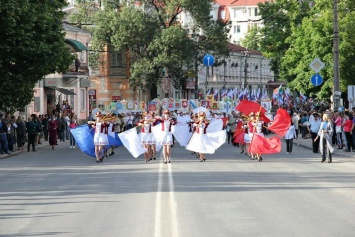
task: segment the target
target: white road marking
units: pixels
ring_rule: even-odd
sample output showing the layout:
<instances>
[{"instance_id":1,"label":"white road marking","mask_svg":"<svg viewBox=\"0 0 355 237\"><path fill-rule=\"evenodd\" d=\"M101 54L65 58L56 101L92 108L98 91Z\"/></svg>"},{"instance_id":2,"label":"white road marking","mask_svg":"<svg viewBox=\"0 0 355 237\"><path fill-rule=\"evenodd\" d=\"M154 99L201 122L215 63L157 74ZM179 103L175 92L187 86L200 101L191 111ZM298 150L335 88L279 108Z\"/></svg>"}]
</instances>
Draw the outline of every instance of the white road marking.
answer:
<instances>
[{"instance_id":1,"label":"white road marking","mask_svg":"<svg viewBox=\"0 0 355 237\"><path fill-rule=\"evenodd\" d=\"M162 182L163 166L164 164L160 162L159 174L158 181L158 186L156 199L155 218L155 225L154 236L157 237L161 237L161 207L162 201L161 203L162 197L161 199L162 193Z\"/></svg>"},{"instance_id":2,"label":"white road marking","mask_svg":"<svg viewBox=\"0 0 355 237\"><path fill-rule=\"evenodd\" d=\"M176 237L178 237L178 228L177 215L176 204L174 194L174 186L173 179L172 168L171 164L168 165L169 181L169 188L170 198L169 203L171 215L171 232L172 230L171 236Z\"/></svg>"},{"instance_id":3,"label":"white road marking","mask_svg":"<svg viewBox=\"0 0 355 237\"><path fill-rule=\"evenodd\" d=\"M168 195L169 200L168 205L169 210L163 210L168 214L170 214L169 218L171 222L170 223L170 227L165 229L170 230L169 236L174 237L178 237L178 230L177 217L176 204L174 194L174 186L172 170L172 165L161 162L159 167L158 186L156 199L155 216L155 222L154 237L162 237L162 217L164 213L162 215L162 195L163 181L163 177L164 167L168 167L169 193L169 197ZM162 150L160 156L162 158ZM164 159L159 159L162 160Z\"/></svg>"}]
</instances>

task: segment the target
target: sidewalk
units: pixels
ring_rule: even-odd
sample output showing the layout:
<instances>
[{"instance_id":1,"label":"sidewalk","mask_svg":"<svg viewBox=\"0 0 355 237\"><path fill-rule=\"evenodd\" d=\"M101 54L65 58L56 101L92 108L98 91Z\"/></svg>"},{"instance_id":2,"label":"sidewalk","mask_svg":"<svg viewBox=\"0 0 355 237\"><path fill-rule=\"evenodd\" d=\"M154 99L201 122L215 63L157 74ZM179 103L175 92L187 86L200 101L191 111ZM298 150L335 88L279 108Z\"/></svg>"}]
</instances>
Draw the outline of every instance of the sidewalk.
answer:
<instances>
[{"instance_id":1,"label":"sidewalk","mask_svg":"<svg viewBox=\"0 0 355 237\"><path fill-rule=\"evenodd\" d=\"M23 150L16 150L18 149L16 145L14 145L14 152L10 152L10 154L0 154L0 159L9 158L9 157L17 155L24 152L27 152L27 143L26 143ZM36 150L38 150L40 148L47 146L49 146L49 142L47 141L42 141L42 144L39 144L35 146ZM32 149L31 147L31 151L32 153Z\"/></svg>"},{"instance_id":2,"label":"sidewalk","mask_svg":"<svg viewBox=\"0 0 355 237\"><path fill-rule=\"evenodd\" d=\"M300 138L296 139L298 140L294 139L293 144L299 146L304 147L304 148L312 150L312 142L311 138L303 139L305 138ZM337 149L337 146L333 146L334 150L333 154L338 157L354 157L355 159L355 152L345 152L345 148L341 150Z\"/></svg>"}]
</instances>

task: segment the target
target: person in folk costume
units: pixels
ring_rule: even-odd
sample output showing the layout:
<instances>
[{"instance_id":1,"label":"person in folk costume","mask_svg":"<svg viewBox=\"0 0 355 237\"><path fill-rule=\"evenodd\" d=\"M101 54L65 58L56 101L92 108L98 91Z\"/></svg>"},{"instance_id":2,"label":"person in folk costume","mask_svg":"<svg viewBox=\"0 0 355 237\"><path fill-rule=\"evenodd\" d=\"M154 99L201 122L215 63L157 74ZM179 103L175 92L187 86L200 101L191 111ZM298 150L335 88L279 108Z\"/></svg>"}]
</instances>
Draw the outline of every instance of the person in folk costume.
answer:
<instances>
[{"instance_id":1,"label":"person in folk costume","mask_svg":"<svg viewBox=\"0 0 355 237\"><path fill-rule=\"evenodd\" d=\"M163 113L163 117L156 120L162 123L156 126L161 126L161 127L163 134L164 132L162 141L163 149L164 163L171 163L170 157L171 153L171 146L173 143L172 133L171 130L172 126L176 124L176 122L170 117L169 112L168 110L164 110Z\"/></svg>"},{"instance_id":2,"label":"person in folk costume","mask_svg":"<svg viewBox=\"0 0 355 237\"><path fill-rule=\"evenodd\" d=\"M55 145L59 145L57 143L57 136L58 126L58 122L55 117L55 115L52 115L50 120L48 122L49 141L49 143L52 147L53 151Z\"/></svg>"},{"instance_id":3,"label":"person in folk costume","mask_svg":"<svg viewBox=\"0 0 355 237\"><path fill-rule=\"evenodd\" d=\"M253 122L252 122L254 129L253 131L260 136L264 137L264 135L262 131L263 125L264 123L265 122L260 119L260 112L259 112L254 115L256 116L253 116ZM261 154L254 154L255 156L253 157L252 155L252 159L254 159L256 155L256 159L257 158L259 162L263 160Z\"/></svg>"},{"instance_id":4,"label":"person in folk costume","mask_svg":"<svg viewBox=\"0 0 355 237\"><path fill-rule=\"evenodd\" d=\"M195 116L192 112L190 116L190 121L188 122L190 138L191 140L192 135L196 132L197 122L199 121L198 119L198 115L196 112ZM198 152L191 151L191 154L196 156L196 158L200 158L200 156Z\"/></svg>"},{"instance_id":5,"label":"person in folk costume","mask_svg":"<svg viewBox=\"0 0 355 237\"><path fill-rule=\"evenodd\" d=\"M253 122L255 118L255 114L253 112L251 113L250 113L245 122L245 123L243 127L245 128L246 132L244 139L244 140L246 143L246 155L247 155L253 159L254 159L254 155L250 153L250 147L253 137L254 133L254 129Z\"/></svg>"},{"instance_id":6,"label":"person in folk costume","mask_svg":"<svg viewBox=\"0 0 355 237\"><path fill-rule=\"evenodd\" d=\"M243 115L245 114L241 114L239 118L237 119L236 124L237 122L236 129L236 130L234 134L233 143L235 144L239 144L239 147L241 151L240 153L243 154L245 149L246 150L248 150L244 147L246 147L246 141L245 143L246 133L248 136L246 129L247 131L246 125L247 127L247 121L245 116Z\"/></svg>"},{"instance_id":7,"label":"person in folk costume","mask_svg":"<svg viewBox=\"0 0 355 237\"><path fill-rule=\"evenodd\" d=\"M235 135L238 132L242 132L243 130L243 118L241 114L238 114L238 118L236 122L237 123ZM244 153L245 145L244 140L242 141L244 142L239 142L238 144L241 151L240 153L242 154ZM244 134L243 137L244 138Z\"/></svg>"},{"instance_id":8,"label":"person in folk costume","mask_svg":"<svg viewBox=\"0 0 355 237\"><path fill-rule=\"evenodd\" d=\"M146 113L143 114L144 118L138 123L138 126L141 126L141 144L147 149L144 155L145 162L147 162L150 160L152 160L152 150L151 146L153 142L153 137L152 128L151 130L154 121L151 115L152 114Z\"/></svg>"},{"instance_id":9,"label":"person in folk costume","mask_svg":"<svg viewBox=\"0 0 355 237\"><path fill-rule=\"evenodd\" d=\"M198 153L199 154L200 162L206 161L206 153L211 153L215 152L213 147L208 141L206 134L207 127L210 125L209 120L206 119L206 113L201 111L198 115L198 119L194 122L195 128L195 134L198 136L194 136L190 141L186 148L186 149L194 151Z\"/></svg>"},{"instance_id":10,"label":"person in folk costume","mask_svg":"<svg viewBox=\"0 0 355 237\"><path fill-rule=\"evenodd\" d=\"M152 134L151 152L151 159L156 160L156 139L153 133ZM155 117L155 113L156 112L152 111L150 113L153 123L152 121L152 126L155 126L157 124L156 115Z\"/></svg>"},{"instance_id":11,"label":"person in folk costume","mask_svg":"<svg viewBox=\"0 0 355 237\"><path fill-rule=\"evenodd\" d=\"M328 154L328 163L332 163L332 153L334 150L332 147L332 138L334 130L333 129L333 125L331 120L329 114L323 114L323 122L322 122L315 140L320 139L320 153L322 154L322 158L321 162L325 161Z\"/></svg>"},{"instance_id":12,"label":"person in folk costume","mask_svg":"<svg viewBox=\"0 0 355 237\"><path fill-rule=\"evenodd\" d=\"M105 146L109 144L108 141L107 132L108 128L108 124L103 121L101 112L98 111L96 114L96 120L95 122L91 121L88 122L88 124L95 128L94 142L95 148L96 162L98 163L102 163L103 157L103 153Z\"/></svg>"},{"instance_id":13,"label":"person in folk costume","mask_svg":"<svg viewBox=\"0 0 355 237\"><path fill-rule=\"evenodd\" d=\"M111 121L109 123L108 130L107 128L108 134L108 136L110 136L115 139L116 139L115 134L117 123L118 118L117 118L115 114L114 113L111 117ZM111 156L115 154L114 150L115 146L113 145L111 145L111 153L110 151L109 156ZM107 158L107 153L106 156Z\"/></svg>"}]
</instances>

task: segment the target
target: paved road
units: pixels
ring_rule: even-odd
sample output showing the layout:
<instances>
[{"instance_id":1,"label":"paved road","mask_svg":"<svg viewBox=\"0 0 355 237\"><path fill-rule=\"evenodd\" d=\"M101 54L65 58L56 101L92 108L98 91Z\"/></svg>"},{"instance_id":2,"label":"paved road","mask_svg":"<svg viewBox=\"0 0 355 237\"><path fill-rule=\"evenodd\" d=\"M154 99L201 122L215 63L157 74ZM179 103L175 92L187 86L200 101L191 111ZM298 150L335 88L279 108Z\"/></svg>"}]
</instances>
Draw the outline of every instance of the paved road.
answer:
<instances>
[{"instance_id":1,"label":"paved road","mask_svg":"<svg viewBox=\"0 0 355 237\"><path fill-rule=\"evenodd\" d=\"M96 164L93 159L84 155L77 149L69 149L69 143L61 143L54 152L47 145L35 152L24 152L5 159L0 159L0 236L116 236L143 237L178 236L185 237L214 236L353 236L355 229L355 159L350 157L335 157L333 163L320 163L320 156L301 146L295 146L293 155L287 155L283 152L276 155L265 155L263 162L249 160L231 145L224 144L214 155L208 155L206 162L201 163L187 151L178 146L173 147L172 164L163 164L161 160L144 163L143 158L133 159L123 147L118 149L119 154L111 157L100 164Z\"/></svg>"}]
</instances>

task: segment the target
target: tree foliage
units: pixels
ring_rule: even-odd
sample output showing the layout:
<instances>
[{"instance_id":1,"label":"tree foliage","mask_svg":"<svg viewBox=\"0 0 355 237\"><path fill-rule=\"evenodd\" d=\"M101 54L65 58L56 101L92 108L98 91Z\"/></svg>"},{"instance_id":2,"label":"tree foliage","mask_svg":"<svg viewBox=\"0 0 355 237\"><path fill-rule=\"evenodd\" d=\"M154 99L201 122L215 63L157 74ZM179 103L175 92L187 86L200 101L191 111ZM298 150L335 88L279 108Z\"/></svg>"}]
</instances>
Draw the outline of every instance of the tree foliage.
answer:
<instances>
[{"instance_id":1,"label":"tree foliage","mask_svg":"<svg viewBox=\"0 0 355 237\"><path fill-rule=\"evenodd\" d=\"M46 75L52 73L65 71L69 66L73 59L66 47L64 41L64 35L62 25L62 21L64 14L61 10L66 4L66 0L59 0L55 1L47 0L26 0L22 1L12 0L8 0L0 3L0 21L2 29L0 36L0 106L13 111L26 105L32 100L35 83L41 80Z\"/></svg>"},{"instance_id":2,"label":"tree foliage","mask_svg":"<svg viewBox=\"0 0 355 237\"><path fill-rule=\"evenodd\" d=\"M333 1L325 0L303 1L293 0L289 1L283 0L277 0L273 1L269 1L259 5L261 13L265 26L259 29L257 34L262 35L258 41L261 47L259 48L265 56L271 58L273 68L278 76L278 79L287 81L290 88L300 91L304 93L317 95L319 99L328 99L332 93L334 65L333 54ZM355 1L345 0L338 3L340 42L340 47L341 91L346 91L346 86L353 83L353 76L355 72L354 57L355 40L352 36L355 29L353 22L355 18ZM324 79L324 83L319 87L314 87L309 80L314 73L309 66L312 60L317 57L320 58L326 65L324 69L320 72ZM249 34L247 42L252 40L252 36Z\"/></svg>"},{"instance_id":3,"label":"tree foliage","mask_svg":"<svg viewBox=\"0 0 355 237\"><path fill-rule=\"evenodd\" d=\"M142 0L139 1L110 1L111 5L105 5L92 19L95 25L92 43L98 50L102 50L106 45L112 45L116 50L123 49L128 49L132 55L133 61L130 71L131 73L130 84L133 89L139 87L143 89L150 89L155 88L160 79L160 72L163 68L166 69L169 75L174 81L174 85L180 87L184 77L186 69L193 65L194 60L200 60L203 54L213 52L216 57L223 57L228 55L227 41L228 23L217 21L213 21L210 16L211 4L215 1L211 0L202 0L198 1L190 0ZM194 20L194 28L189 31L183 28L178 20L179 15L184 11L189 12ZM196 40L194 36L191 32L198 34L198 32L203 32Z\"/></svg>"}]
</instances>

